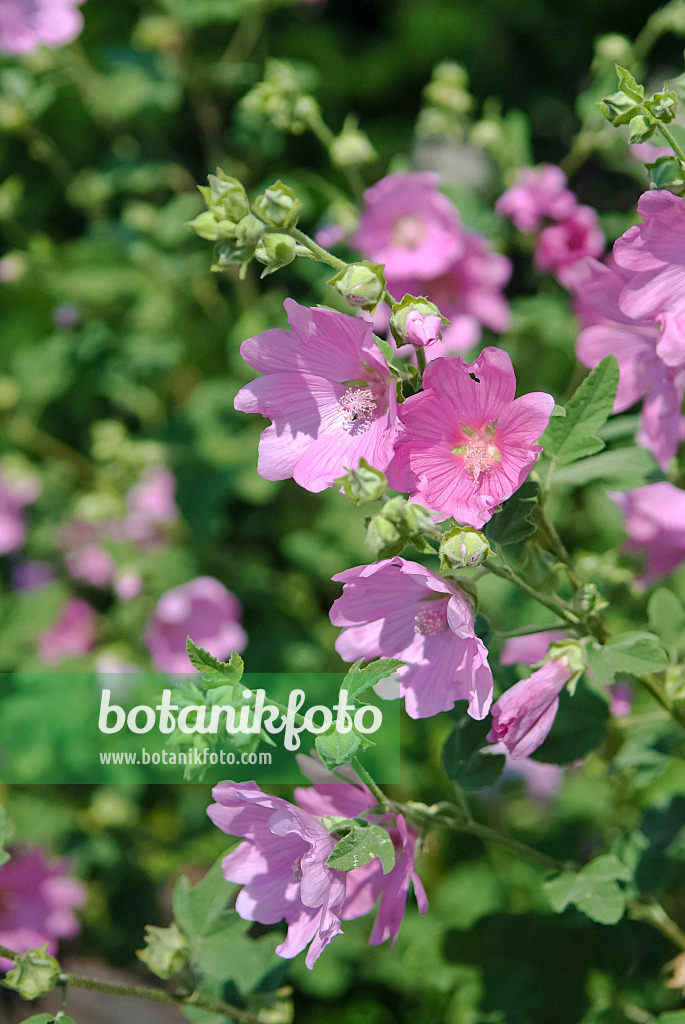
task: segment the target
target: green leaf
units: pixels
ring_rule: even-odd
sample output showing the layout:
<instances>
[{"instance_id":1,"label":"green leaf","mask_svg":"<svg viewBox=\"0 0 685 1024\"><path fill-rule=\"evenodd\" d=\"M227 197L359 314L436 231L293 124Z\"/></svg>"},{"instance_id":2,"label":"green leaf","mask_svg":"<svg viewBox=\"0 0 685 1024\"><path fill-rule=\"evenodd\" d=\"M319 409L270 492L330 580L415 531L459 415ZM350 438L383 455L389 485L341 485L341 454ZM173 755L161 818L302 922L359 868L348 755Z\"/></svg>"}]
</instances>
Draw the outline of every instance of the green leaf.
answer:
<instances>
[{"instance_id":1,"label":"green leaf","mask_svg":"<svg viewBox=\"0 0 685 1024\"><path fill-rule=\"evenodd\" d=\"M632 871L613 854L598 856L578 872L563 872L546 881L544 885L552 908L560 914L570 903L591 919L601 924L616 924L625 912L625 894L619 885L619 881L628 882L632 876Z\"/></svg>"},{"instance_id":2,"label":"green leaf","mask_svg":"<svg viewBox=\"0 0 685 1024\"><path fill-rule=\"evenodd\" d=\"M654 479L661 479L662 475L652 455L645 449L635 446L630 446L601 453L555 471L554 484L572 487L580 487L600 480L609 490L623 491L637 488Z\"/></svg>"},{"instance_id":3,"label":"green leaf","mask_svg":"<svg viewBox=\"0 0 685 1024\"><path fill-rule=\"evenodd\" d=\"M661 645L657 636L648 632L633 631L620 634L614 637L601 647L590 650L590 660L596 681L599 686L611 684L617 674L623 673L634 676L639 676L664 670L669 662L668 654Z\"/></svg>"},{"instance_id":4,"label":"green leaf","mask_svg":"<svg viewBox=\"0 0 685 1024\"><path fill-rule=\"evenodd\" d=\"M194 667L209 677L207 684L210 688L216 686L240 682L244 671L244 663L239 654L233 652L228 662L222 662L196 644L191 638L187 636L186 649L189 658Z\"/></svg>"},{"instance_id":5,"label":"green leaf","mask_svg":"<svg viewBox=\"0 0 685 1024\"><path fill-rule=\"evenodd\" d=\"M665 587L659 587L650 597L648 604L648 618L650 626L659 637L668 645L675 644L681 639L685 625L685 609L678 597Z\"/></svg>"},{"instance_id":6,"label":"green leaf","mask_svg":"<svg viewBox=\"0 0 685 1024\"><path fill-rule=\"evenodd\" d=\"M584 757L604 741L609 715L609 709L606 701L581 681L572 697L566 690L561 693L559 700L559 708L550 733L538 749L531 756L537 761L562 765L569 764Z\"/></svg>"},{"instance_id":7,"label":"green leaf","mask_svg":"<svg viewBox=\"0 0 685 1024\"><path fill-rule=\"evenodd\" d=\"M188 940L210 931L223 914L235 888L224 879L222 872L222 862L227 853L223 853L216 861L201 880L192 886L186 876L181 876L175 884L172 899L172 906L175 921Z\"/></svg>"},{"instance_id":8,"label":"green leaf","mask_svg":"<svg viewBox=\"0 0 685 1024\"><path fill-rule=\"evenodd\" d=\"M360 735L353 729L346 733L338 732L332 725L329 730L316 736L315 747L325 767L329 770L351 761L361 746L362 741Z\"/></svg>"},{"instance_id":9,"label":"green leaf","mask_svg":"<svg viewBox=\"0 0 685 1024\"><path fill-rule=\"evenodd\" d=\"M656 1018L655 1024L685 1024L685 1010L676 1010L660 1014L658 1018Z\"/></svg>"},{"instance_id":10,"label":"green leaf","mask_svg":"<svg viewBox=\"0 0 685 1024\"><path fill-rule=\"evenodd\" d=\"M390 676L399 669L403 667L405 663L399 660L390 658L385 658L365 663L362 658L350 667L341 685L341 689L347 689L348 697L352 699L358 698L361 693L374 686L382 680Z\"/></svg>"},{"instance_id":11,"label":"green leaf","mask_svg":"<svg viewBox=\"0 0 685 1024\"><path fill-rule=\"evenodd\" d=\"M58 1017L56 1017L51 1014L44 1013L42 1014L34 1015L20 1023L23 1024L75 1024L72 1018L62 1014Z\"/></svg>"},{"instance_id":12,"label":"green leaf","mask_svg":"<svg viewBox=\"0 0 685 1024\"><path fill-rule=\"evenodd\" d=\"M329 856L327 862L328 866L339 870L348 871L364 865L377 857L381 863L383 873L386 874L394 868L395 860L394 846L388 832L379 825L367 826L358 825L352 828L349 833L340 839Z\"/></svg>"},{"instance_id":13,"label":"green leaf","mask_svg":"<svg viewBox=\"0 0 685 1024\"><path fill-rule=\"evenodd\" d=\"M464 789L473 790L494 784L502 773L506 759L503 754L485 754L480 752L487 743L486 737L491 723L487 721L477 721L465 715L460 720L445 743L442 756L445 770L450 779L454 780Z\"/></svg>"},{"instance_id":14,"label":"green leaf","mask_svg":"<svg viewBox=\"0 0 685 1024\"><path fill-rule=\"evenodd\" d=\"M6 842L8 837L8 823L4 806L0 805L0 867L10 859L10 855L4 848Z\"/></svg>"},{"instance_id":15,"label":"green leaf","mask_svg":"<svg viewBox=\"0 0 685 1024\"><path fill-rule=\"evenodd\" d=\"M491 520L486 524L483 531L490 542L505 546L515 544L522 541L535 531L535 527L532 521L532 514L538 499L538 485L533 481L527 480L511 498L505 502L501 511L495 514Z\"/></svg>"},{"instance_id":16,"label":"green leaf","mask_svg":"<svg viewBox=\"0 0 685 1024\"><path fill-rule=\"evenodd\" d=\"M566 406L566 416L552 418L542 440L543 448L547 456L554 456L559 466L564 466L601 451L605 445L596 433L605 423L611 413L615 400L619 377L618 361L614 355L608 355L589 374L576 391Z\"/></svg>"}]
</instances>

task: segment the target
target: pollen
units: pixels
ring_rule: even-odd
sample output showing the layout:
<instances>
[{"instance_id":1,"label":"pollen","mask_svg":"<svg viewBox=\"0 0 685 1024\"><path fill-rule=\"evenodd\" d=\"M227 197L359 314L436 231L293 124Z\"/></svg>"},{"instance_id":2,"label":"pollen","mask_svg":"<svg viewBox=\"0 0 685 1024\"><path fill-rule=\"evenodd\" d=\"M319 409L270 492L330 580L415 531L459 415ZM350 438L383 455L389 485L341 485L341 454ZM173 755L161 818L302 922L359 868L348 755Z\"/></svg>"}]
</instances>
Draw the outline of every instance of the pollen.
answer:
<instances>
[{"instance_id":1,"label":"pollen","mask_svg":"<svg viewBox=\"0 0 685 1024\"><path fill-rule=\"evenodd\" d=\"M376 399L371 388L367 387L349 387L339 399L339 404L343 412L343 419L347 425L358 424L367 425L376 409Z\"/></svg>"},{"instance_id":2,"label":"pollen","mask_svg":"<svg viewBox=\"0 0 685 1024\"><path fill-rule=\"evenodd\" d=\"M446 603L441 603L440 607L434 604L420 610L415 617L414 632L424 636L434 635L441 632L445 629L447 624L446 609Z\"/></svg>"},{"instance_id":3,"label":"pollen","mask_svg":"<svg viewBox=\"0 0 685 1024\"><path fill-rule=\"evenodd\" d=\"M501 461L501 456L498 448L486 437L479 437L452 449L453 454L461 456L464 465L468 471L474 478L474 482L478 482L481 476L490 471L495 463Z\"/></svg>"}]
</instances>

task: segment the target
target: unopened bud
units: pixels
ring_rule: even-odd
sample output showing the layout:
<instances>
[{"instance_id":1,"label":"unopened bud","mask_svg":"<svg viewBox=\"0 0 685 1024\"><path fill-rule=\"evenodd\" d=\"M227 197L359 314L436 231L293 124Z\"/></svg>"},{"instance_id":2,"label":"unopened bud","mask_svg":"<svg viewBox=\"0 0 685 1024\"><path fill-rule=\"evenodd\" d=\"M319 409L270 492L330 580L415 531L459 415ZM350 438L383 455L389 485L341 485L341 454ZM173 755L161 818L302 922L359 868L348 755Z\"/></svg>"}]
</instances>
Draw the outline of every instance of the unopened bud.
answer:
<instances>
[{"instance_id":1,"label":"unopened bud","mask_svg":"<svg viewBox=\"0 0 685 1024\"><path fill-rule=\"evenodd\" d=\"M421 551L434 554L434 550L428 542L427 537L438 537L430 512L421 505L411 502L398 495L388 500L381 510L368 521L366 543L382 558L392 557L400 552L406 544L411 543Z\"/></svg>"},{"instance_id":2,"label":"unopened bud","mask_svg":"<svg viewBox=\"0 0 685 1024\"><path fill-rule=\"evenodd\" d=\"M270 226L279 229L287 229L296 225L302 205L291 189L279 180L258 197L253 205L253 212Z\"/></svg>"},{"instance_id":3,"label":"unopened bud","mask_svg":"<svg viewBox=\"0 0 685 1024\"><path fill-rule=\"evenodd\" d=\"M329 280L329 284L333 285L340 294L352 305L365 310L374 311L380 302L384 294L386 284L382 265L376 265L366 261L362 261L350 265Z\"/></svg>"},{"instance_id":4,"label":"unopened bud","mask_svg":"<svg viewBox=\"0 0 685 1024\"><path fill-rule=\"evenodd\" d=\"M657 125L644 114L638 114L629 121L629 140L630 144L641 143L645 142L653 135Z\"/></svg>"},{"instance_id":5,"label":"unopened bud","mask_svg":"<svg viewBox=\"0 0 685 1024\"><path fill-rule=\"evenodd\" d=\"M278 233L270 233L265 235L254 251L254 257L266 266L261 275L262 278L273 273L292 262L298 253L298 246L294 239L289 235Z\"/></svg>"},{"instance_id":6,"label":"unopened bud","mask_svg":"<svg viewBox=\"0 0 685 1024\"><path fill-rule=\"evenodd\" d=\"M218 207L217 214L229 220L236 222L249 212L249 201L243 185L235 178L226 175L221 168L217 168L217 174L208 176L209 187L198 187L209 208Z\"/></svg>"},{"instance_id":7,"label":"unopened bud","mask_svg":"<svg viewBox=\"0 0 685 1024\"><path fill-rule=\"evenodd\" d=\"M57 960L47 953L48 942L42 946L28 951L15 959L13 968L8 974L4 981L5 986L17 992L24 1000L34 1000L50 992L56 985L60 976L60 966Z\"/></svg>"},{"instance_id":8,"label":"unopened bud","mask_svg":"<svg viewBox=\"0 0 685 1024\"><path fill-rule=\"evenodd\" d=\"M632 58L632 44L628 38L618 34L609 34L597 38L595 45L595 59L594 64L597 70L609 67L615 64L628 64Z\"/></svg>"},{"instance_id":9,"label":"unopened bud","mask_svg":"<svg viewBox=\"0 0 685 1024\"><path fill-rule=\"evenodd\" d=\"M137 957L156 975L161 978L167 980L182 972L186 964L188 945L186 938L178 929L174 923L168 929L149 925L145 929L146 948L136 952Z\"/></svg>"},{"instance_id":10,"label":"unopened bud","mask_svg":"<svg viewBox=\"0 0 685 1024\"><path fill-rule=\"evenodd\" d=\"M384 474L369 464L364 458L360 458L358 468L348 470L345 476L336 481L343 489L348 498L358 504L380 500L386 489L386 479Z\"/></svg>"},{"instance_id":11,"label":"unopened bud","mask_svg":"<svg viewBox=\"0 0 685 1024\"><path fill-rule=\"evenodd\" d=\"M453 526L444 536L439 549L442 571L455 568L473 567L482 564L493 552L486 537L478 530L467 527Z\"/></svg>"},{"instance_id":12,"label":"unopened bud","mask_svg":"<svg viewBox=\"0 0 685 1024\"><path fill-rule=\"evenodd\" d=\"M392 557L400 552L405 544L405 539L402 533L395 524L379 514L370 518L367 528L366 541L371 550L383 558Z\"/></svg>"},{"instance_id":13,"label":"unopened bud","mask_svg":"<svg viewBox=\"0 0 685 1024\"><path fill-rule=\"evenodd\" d=\"M258 217L250 213L237 222L235 233L236 241L239 246L252 245L256 245L265 233L265 225Z\"/></svg>"},{"instance_id":14,"label":"unopened bud","mask_svg":"<svg viewBox=\"0 0 685 1024\"><path fill-rule=\"evenodd\" d=\"M341 133L330 143L330 153L333 163L340 167L358 166L364 164L373 162L377 157L376 152L367 135L358 128L356 118L347 117Z\"/></svg>"},{"instance_id":15,"label":"unopened bud","mask_svg":"<svg viewBox=\"0 0 685 1024\"><path fill-rule=\"evenodd\" d=\"M206 210L191 221L187 222L186 227L202 238L211 241L228 240L235 237L236 226L235 222L224 220L218 220L210 210Z\"/></svg>"},{"instance_id":16,"label":"unopened bud","mask_svg":"<svg viewBox=\"0 0 685 1024\"><path fill-rule=\"evenodd\" d=\"M439 339L442 326L450 322L442 317L438 308L435 304L424 298L405 295L399 303L393 307L393 311L390 320L390 328L399 345L408 343L423 347Z\"/></svg>"},{"instance_id":17,"label":"unopened bud","mask_svg":"<svg viewBox=\"0 0 685 1024\"><path fill-rule=\"evenodd\" d=\"M670 123L676 116L678 104L676 93L670 89L665 85L663 90L655 94L645 101L644 105L647 111L658 121L662 123Z\"/></svg>"}]
</instances>

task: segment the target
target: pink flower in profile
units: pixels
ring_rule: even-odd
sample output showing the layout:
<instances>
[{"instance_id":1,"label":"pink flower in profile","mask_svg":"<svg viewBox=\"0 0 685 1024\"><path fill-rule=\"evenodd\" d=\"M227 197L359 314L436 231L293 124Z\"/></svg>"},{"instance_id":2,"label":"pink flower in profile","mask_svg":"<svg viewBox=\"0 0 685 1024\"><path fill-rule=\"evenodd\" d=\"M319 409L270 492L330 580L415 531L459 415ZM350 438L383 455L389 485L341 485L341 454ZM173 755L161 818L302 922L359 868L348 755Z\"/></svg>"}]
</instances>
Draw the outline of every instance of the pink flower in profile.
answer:
<instances>
[{"instance_id":1,"label":"pink flower in profile","mask_svg":"<svg viewBox=\"0 0 685 1024\"><path fill-rule=\"evenodd\" d=\"M341 782L339 778L325 770L319 761L304 755L298 755L297 759L300 769L315 785L311 787L297 787L294 793L295 799L300 806L314 815L352 818L363 815L373 824L378 824L387 830L395 849L395 866L385 876L378 858L345 873L345 899L340 916L344 920L354 919L371 913L378 904L377 916L369 940L371 945L377 945L391 938L394 946L404 916L410 886L413 886L420 914L424 914L427 908L427 900L423 886L415 868L416 850L420 835L401 814L395 815L379 814L369 816L368 812L378 801L348 766L338 769L338 774L348 777L350 782Z\"/></svg>"},{"instance_id":2,"label":"pink flower in profile","mask_svg":"<svg viewBox=\"0 0 685 1024\"><path fill-rule=\"evenodd\" d=\"M273 329L245 341L240 348L244 360L265 375L240 389L234 404L239 411L260 413L274 421L262 434L259 447L258 473L268 481L293 477L299 485L315 493L331 486L349 468L356 468L361 458L383 471L391 458L397 430L395 381L373 339L371 324L360 318L317 307L308 309L288 298L285 303L291 330Z\"/></svg>"},{"instance_id":3,"label":"pink flower in profile","mask_svg":"<svg viewBox=\"0 0 685 1024\"><path fill-rule=\"evenodd\" d=\"M551 730L559 705L559 694L576 673L570 664L568 656L562 655L553 658L527 678L520 681L507 690L494 704L492 710L493 724L487 738L492 743L503 743L512 759L526 758L540 746Z\"/></svg>"},{"instance_id":4,"label":"pink flower in profile","mask_svg":"<svg viewBox=\"0 0 685 1024\"><path fill-rule=\"evenodd\" d=\"M0 555L4 555L21 548L26 540L26 529L24 519L24 508L36 500L40 492L40 485L36 479L29 477L15 479L0 473Z\"/></svg>"},{"instance_id":5,"label":"pink flower in profile","mask_svg":"<svg viewBox=\"0 0 685 1024\"><path fill-rule=\"evenodd\" d=\"M548 763L539 762L527 757L515 759L507 751L504 775L514 775L521 779L529 796L540 803L547 803L554 797L561 787L563 776L563 770L559 765Z\"/></svg>"},{"instance_id":6,"label":"pink flower in profile","mask_svg":"<svg viewBox=\"0 0 685 1024\"><path fill-rule=\"evenodd\" d=\"M658 146L648 142L631 144L629 148L631 157L642 163L649 164L656 162L659 158L672 155L672 149L668 146Z\"/></svg>"},{"instance_id":7,"label":"pink flower in profile","mask_svg":"<svg viewBox=\"0 0 685 1024\"><path fill-rule=\"evenodd\" d=\"M646 557L646 567L641 580L647 585L660 577L672 574L685 560L685 492L666 481L650 484L628 492L611 494L612 501L623 511L625 529L629 538L624 550L644 553Z\"/></svg>"},{"instance_id":8,"label":"pink flower in profile","mask_svg":"<svg viewBox=\"0 0 685 1024\"><path fill-rule=\"evenodd\" d=\"M535 256L538 269L554 273L562 283L567 285L573 281L572 266L586 257L599 257L604 250L605 242L604 234L599 226L596 211L588 206L577 206L569 216L555 224L549 226L540 233L537 243Z\"/></svg>"},{"instance_id":9,"label":"pink flower in profile","mask_svg":"<svg viewBox=\"0 0 685 1024\"><path fill-rule=\"evenodd\" d=\"M219 659L228 658L232 652L243 651L247 641L246 635L240 623L241 605L232 593L214 577L202 576L169 590L161 596L147 624L144 639L156 668L163 672L182 673L191 670L186 651L186 640L188 635L200 646Z\"/></svg>"},{"instance_id":10,"label":"pink flower in profile","mask_svg":"<svg viewBox=\"0 0 685 1024\"><path fill-rule=\"evenodd\" d=\"M464 252L460 219L456 208L438 191L439 175L428 172L407 173L401 172L388 175L364 193L365 203L353 244L372 262L385 264L386 280L405 278L424 280L437 276L447 270L453 260Z\"/></svg>"},{"instance_id":11,"label":"pink flower in profile","mask_svg":"<svg viewBox=\"0 0 685 1024\"><path fill-rule=\"evenodd\" d=\"M398 557L349 569L332 578L344 584L342 596L335 601L330 612L331 623L342 628L335 647L344 661L353 662L361 658L393 657L406 663L397 673L407 712L412 718L423 718L451 709L458 700L468 700L468 713L479 720L487 715L492 697L492 676L487 659L487 650L474 631L474 610L464 592L453 582L440 577L421 565Z\"/></svg>"},{"instance_id":12,"label":"pink flower in profile","mask_svg":"<svg viewBox=\"0 0 685 1024\"><path fill-rule=\"evenodd\" d=\"M38 642L38 649L41 660L48 665L59 664L65 657L83 655L91 649L96 639L97 623L96 613L88 602L78 597L71 597L64 605L56 623L41 633Z\"/></svg>"},{"instance_id":13,"label":"pink flower in profile","mask_svg":"<svg viewBox=\"0 0 685 1024\"><path fill-rule=\"evenodd\" d=\"M275 950L286 959L294 958L308 946L305 964L311 969L325 947L341 931L340 916L345 896L345 873L327 866L326 862L337 841L314 815L280 798L262 792L255 782L240 783L224 782L214 787L212 794L216 802L207 809L213 823L225 833L245 839L223 860L223 873L226 880L243 885L236 902L236 910L243 919L270 925L284 919L288 926L287 938Z\"/></svg>"},{"instance_id":14,"label":"pink flower in profile","mask_svg":"<svg viewBox=\"0 0 685 1024\"><path fill-rule=\"evenodd\" d=\"M551 644L565 639L565 633L559 629L544 632L534 633L507 639L500 657L500 664L506 666L521 663L533 665L541 661L545 656Z\"/></svg>"},{"instance_id":15,"label":"pink flower in profile","mask_svg":"<svg viewBox=\"0 0 685 1024\"><path fill-rule=\"evenodd\" d=\"M84 0L2 0L0 7L0 51L9 54L24 54L31 53L41 45L56 49L71 42L81 33L83 26L83 18L77 8Z\"/></svg>"},{"instance_id":16,"label":"pink flower in profile","mask_svg":"<svg viewBox=\"0 0 685 1024\"><path fill-rule=\"evenodd\" d=\"M424 391L409 398L401 407L401 418L404 429L396 447L395 456L387 472L390 485L395 489L411 493L413 498L445 517L453 516L458 522L479 528L490 519L497 506L510 497L523 483L542 449L535 443L546 429L555 400L547 393L531 393L514 400L516 381L510 358L503 350L488 346L471 365L460 358L439 359L429 363L423 377Z\"/></svg>"},{"instance_id":17,"label":"pink flower in profile","mask_svg":"<svg viewBox=\"0 0 685 1024\"><path fill-rule=\"evenodd\" d=\"M545 164L536 167L522 168L514 185L505 191L496 204L496 212L510 219L520 231L529 232L536 230L545 218L557 221L566 219L572 214L577 204L575 196L567 187L567 180L563 171L555 165Z\"/></svg>"},{"instance_id":18,"label":"pink flower in profile","mask_svg":"<svg viewBox=\"0 0 685 1024\"><path fill-rule=\"evenodd\" d=\"M0 945L21 953L48 944L49 952L54 955L57 951L59 939L75 937L81 929L75 911L85 905L86 893L84 885L69 875L70 865L66 860L48 860L42 849L18 849L13 851L11 859L0 868ZM7 960L0 957L0 970L9 970L12 964Z\"/></svg>"}]
</instances>

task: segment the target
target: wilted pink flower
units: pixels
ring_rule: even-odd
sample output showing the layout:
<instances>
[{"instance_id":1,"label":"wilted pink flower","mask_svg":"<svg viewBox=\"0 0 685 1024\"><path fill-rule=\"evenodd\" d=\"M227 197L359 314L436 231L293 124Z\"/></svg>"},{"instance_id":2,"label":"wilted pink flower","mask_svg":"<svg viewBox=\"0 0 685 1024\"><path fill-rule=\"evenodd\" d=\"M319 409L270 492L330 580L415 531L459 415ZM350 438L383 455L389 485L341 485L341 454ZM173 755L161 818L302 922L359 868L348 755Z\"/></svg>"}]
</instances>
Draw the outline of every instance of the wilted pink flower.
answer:
<instances>
[{"instance_id":1,"label":"wilted pink flower","mask_svg":"<svg viewBox=\"0 0 685 1024\"><path fill-rule=\"evenodd\" d=\"M665 190L654 190L643 194L638 202L638 209L645 223L630 228L614 245L614 257L619 266L631 272L631 276L622 291L619 300L620 308L627 317L642 321L661 321L663 335L659 348L660 357L671 366L685 364L685 200Z\"/></svg>"},{"instance_id":2,"label":"wilted pink flower","mask_svg":"<svg viewBox=\"0 0 685 1024\"><path fill-rule=\"evenodd\" d=\"M18 849L13 851L11 859L0 868L0 945L20 953L48 944L49 952L54 955L57 951L58 939L75 937L81 929L74 911L84 906L86 894L84 885L69 875L70 865L66 860L48 860L42 849ZM0 957L0 970L8 971L12 964L7 960Z\"/></svg>"},{"instance_id":3,"label":"wilted pink flower","mask_svg":"<svg viewBox=\"0 0 685 1024\"><path fill-rule=\"evenodd\" d=\"M27 477L20 479L14 479L0 473L0 556L22 548L26 538L26 530L23 511L26 506L36 500L40 492L40 484L35 478Z\"/></svg>"},{"instance_id":4,"label":"wilted pink flower","mask_svg":"<svg viewBox=\"0 0 685 1024\"><path fill-rule=\"evenodd\" d=\"M86 654L93 646L96 637L97 619L96 613L87 601L78 597L72 597L67 600L56 623L41 634L38 641L39 658L46 664L51 665L57 664L70 655L76 656Z\"/></svg>"},{"instance_id":5,"label":"wilted pink flower","mask_svg":"<svg viewBox=\"0 0 685 1024\"><path fill-rule=\"evenodd\" d=\"M390 485L395 489L411 493L413 498L437 513L454 517L458 522L479 528L490 519L496 507L508 498L521 486L541 451L536 442L545 430L555 402L551 395L533 392L514 400L516 381L510 358L503 350L488 346L471 365L460 358L445 358L430 362L423 376L424 391L408 399L401 407L401 418L404 429L396 447L396 454L387 472Z\"/></svg>"},{"instance_id":6,"label":"wilted pink flower","mask_svg":"<svg viewBox=\"0 0 685 1024\"><path fill-rule=\"evenodd\" d=\"M520 171L516 183L504 192L497 202L495 208L498 213L510 219L519 230L526 232L535 231L545 217L555 221L563 220L573 213L577 203L575 196L566 186L568 182L563 171L555 165L544 164L537 167L524 168Z\"/></svg>"},{"instance_id":7,"label":"wilted pink flower","mask_svg":"<svg viewBox=\"0 0 685 1024\"><path fill-rule=\"evenodd\" d=\"M527 678L520 681L507 690L494 704L492 710L493 725L487 738L492 743L502 742L513 759L528 757L541 745L551 729L559 706L559 695L565 686L575 674L567 656L563 655L549 661Z\"/></svg>"},{"instance_id":8,"label":"wilted pink flower","mask_svg":"<svg viewBox=\"0 0 685 1024\"><path fill-rule=\"evenodd\" d=\"M32 52L41 45L56 49L71 42L81 33L83 26L82 14L76 9L84 0L2 0L0 7L0 50L8 54L24 54Z\"/></svg>"},{"instance_id":9,"label":"wilted pink flower","mask_svg":"<svg viewBox=\"0 0 685 1024\"><path fill-rule=\"evenodd\" d=\"M280 798L262 792L255 782L239 783L223 782L211 791L216 802L208 808L209 817L223 832L246 840L223 860L223 874L228 881L244 885L236 900L236 910L243 919L270 925L284 919L288 926L287 938L275 950L281 956L290 960L309 946L305 963L311 969L325 947L341 931L340 916L345 895L344 873L327 866L326 862L337 841L312 814Z\"/></svg>"},{"instance_id":10,"label":"wilted pink flower","mask_svg":"<svg viewBox=\"0 0 685 1024\"><path fill-rule=\"evenodd\" d=\"M169 469L163 466L155 466L144 469L138 481L127 493L127 514L122 526L124 537L139 544L148 545L159 539L160 528L178 519L178 510L174 500L176 485L175 478Z\"/></svg>"},{"instance_id":11,"label":"wilted pink flower","mask_svg":"<svg viewBox=\"0 0 685 1024\"><path fill-rule=\"evenodd\" d=\"M385 264L386 279L409 278L423 280L431 278L444 272L455 258L461 255L463 248L460 218L457 210L438 190L439 176L429 172L408 173L401 172L388 175L364 193L365 204L354 240L355 245L372 262Z\"/></svg>"},{"instance_id":12,"label":"wilted pink flower","mask_svg":"<svg viewBox=\"0 0 685 1024\"><path fill-rule=\"evenodd\" d=\"M324 769L318 760L299 754L297 759L302 772L316 784L312 787L299 787L295 789L295 799L300 806L314 815L353 818L364 814L372 824L378 824L387 830L395 849L395 866L386 876L377 857L361 867L345 872L345 901L340 915L343 920L354 919L371 913L378 902L378 912L370 938L370 945L377 945L391 938L394 946L404 916L410 885L413 886L420 914L426 913L427 905L425 891L415 868L416 849L420 834L400 815L377 814L369 816L368 812L377 802L370 790L362 784L348 766L338 770L339 774L345 774L350 781L344 782Z\"/></svg>"},{"instance_id":13,"label":"wilted pink flower","mask_svg":"<svg viewBox=\"0 0 685 1024\"><path fill-rule=\"evenodd\" d=\"M474 610L464 592L453 582L440 577L422 565L398 557L349 569L332 578L344 584L342 596L335 601L330 612L331 623L343 628L335 647L344 661L353 662L360 658L391 657L406 662L398 674L407 712L413 718L424 718L452 708L457 700L467 700L471 717L482 719L487 714L492 697L492 676L487 659L487 650L474 631Z\"/></svg>"},{"instance_id":14,"label":"wilted pink flower","mask_svg":"<svg viewBox=\"0 0 685 1024\"><path fill-rule=\"evenodd\" d=\"M541 661L545 657L550 644L565 639L565 632L552 630L510 638L506 640L500 659L500 664L505 666L520 663L533 665Z\"/></svg>"},{"instance_id":15,"label":"wilted pink flower","mask_svg":"<svg viewBox=\"0 0 685 1024\"><path fill-rule=\"evenodd\" d=\"M646 556L646 569L643 575L643 582L647 583L673 572L685 561L685 492L666 481L650 484L628 492L611 494L611 498L623 512L625 529L629 538L625 546L626 551L644 552Z\"/></svg>"},{"instance_id":16,"label":"wilted pink flower","mask_svg":"<svg viewBox=\"0 0 685 1024\"><path fill-rule=\"evenodd\" d=\"M577 206L567 218L544 229L538 239L536 249L536 264L540 270L554 273L562 283L566 284L573 281L568 269L585 257L599 257L604 250L605 240L595 210L588 206Z\"/></svg>"},{"instance_id":17,"label":"wilted pink flower","mask_svg":"<svg viewBox=\"0 0 685 1024\"><path fill-rule=\"evenodd\" d=\"M309 491L320 491L328 487L349 468L357 468L362 457L375 467L384 470L391 458L397 431L395 382L385 360L374 343L371 324L363 319L320 308L307 309L288 298L284 303L292 330L272 329L242 343L242 358L265 375L242 388L235 399L235 407L244 412L258 412L274 421L262 434L259 447L258 473L269 481L291 477Z\"/></svg>"},{"instance_id":18,"label":"wilted pink flower","mask_svg":"<svg viewBox=\"0 0 685 1024\"><path fill-rule=\"evenodd\" d=\"M162 672L189 672L190 664L186 651L186 640L189 635L194 642L219 659L228 658L233 651L242 652L247 641L245 632L240 624L241 606L237 599L220 581L208 576L201 576L168 591L161 596L147 624L144 638L156 667Z\"/></svg>"}]
</instances>

